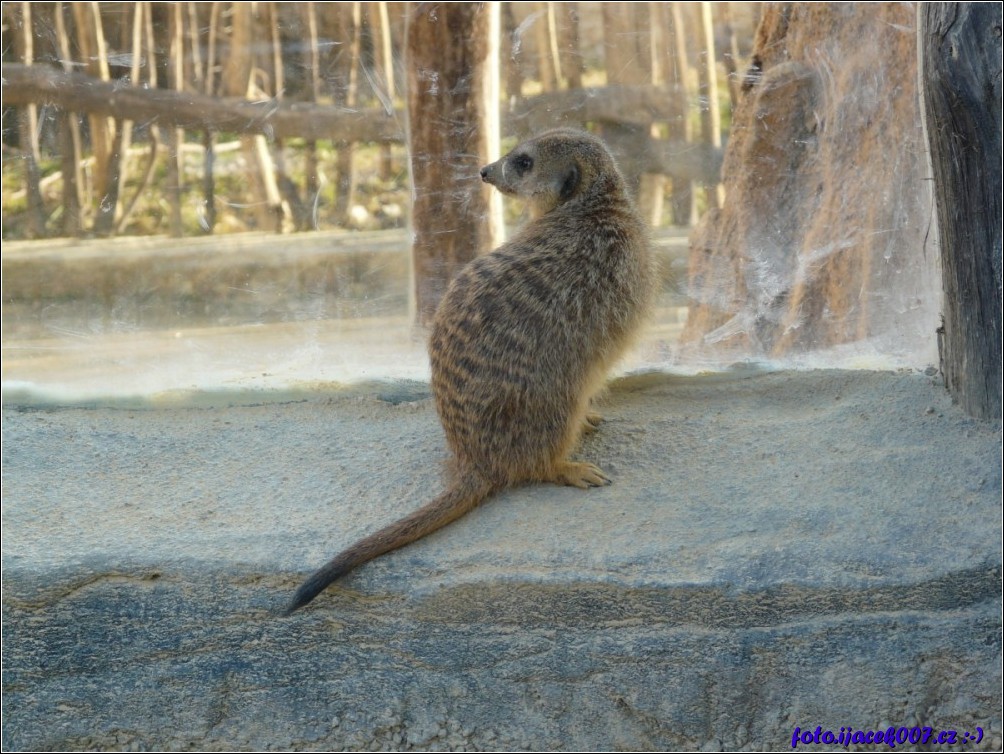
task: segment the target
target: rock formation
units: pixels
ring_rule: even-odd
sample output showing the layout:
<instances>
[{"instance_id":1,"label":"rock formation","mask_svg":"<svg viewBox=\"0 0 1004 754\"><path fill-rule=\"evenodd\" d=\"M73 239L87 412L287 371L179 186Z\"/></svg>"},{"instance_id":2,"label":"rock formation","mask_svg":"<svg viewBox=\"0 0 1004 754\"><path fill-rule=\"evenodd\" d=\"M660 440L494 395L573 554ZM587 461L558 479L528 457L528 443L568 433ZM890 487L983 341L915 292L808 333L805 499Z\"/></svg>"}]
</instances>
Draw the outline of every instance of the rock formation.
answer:
<instances>
[{"instance_id":1,"label":"rock formation","mask_svg":"<svg viewBox=\"0 0 1004 754\"><path fill-rule=\"evenodd\" d=\"M905 363L932 362L940 296L934 252L926 247L932 224L929 176L918 103L915 11L904 4L778 3L765 7L722 170L728 198L721 211L708 211L692 235L689 268L692 306L682 340L684 352L733 357L747 355L776 357L856 342L855 353L865 350L901 358Z\"/></svg>"}]
</instances>

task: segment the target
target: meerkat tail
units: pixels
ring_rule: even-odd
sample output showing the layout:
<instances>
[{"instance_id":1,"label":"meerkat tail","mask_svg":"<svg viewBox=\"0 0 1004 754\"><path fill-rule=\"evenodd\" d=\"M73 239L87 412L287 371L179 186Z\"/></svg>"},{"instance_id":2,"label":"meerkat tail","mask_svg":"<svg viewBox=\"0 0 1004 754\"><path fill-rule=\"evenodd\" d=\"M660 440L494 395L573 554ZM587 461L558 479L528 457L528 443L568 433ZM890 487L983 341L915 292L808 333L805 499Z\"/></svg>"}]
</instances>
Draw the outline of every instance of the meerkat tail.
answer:
<instances>
[{"instance_id":1,"label":"meerkat tail","mask_svg":"<svg viewBox=\"0 0 1004 754\"><path fill-rule=\"evenodd\" d=\"M357 567L383 554L411 543L449 524L469 512L493 492L495 487L476 478L468 477L458 481L445 492L423 507L354 544L336 556L309 578L299 589L287 608L287 615L306 605L331 584Z\"/></svg>"}]
</instances>

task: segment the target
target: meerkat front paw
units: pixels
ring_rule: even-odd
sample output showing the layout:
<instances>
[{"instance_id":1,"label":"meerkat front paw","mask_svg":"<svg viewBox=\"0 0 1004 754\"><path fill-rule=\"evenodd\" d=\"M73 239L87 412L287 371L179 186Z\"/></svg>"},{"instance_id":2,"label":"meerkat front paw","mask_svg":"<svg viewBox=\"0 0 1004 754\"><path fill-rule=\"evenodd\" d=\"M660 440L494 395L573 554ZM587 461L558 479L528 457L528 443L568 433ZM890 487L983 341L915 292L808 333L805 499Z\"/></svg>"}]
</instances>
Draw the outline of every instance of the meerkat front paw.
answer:
<instances>
[{"instance_id":1,"label":"meerkat front paw","mask_svg":"<svg viewBox=\"0 0 1004 754\"><path fill-rule=\"evenodd\" d=\"M564 462L559 466L552 482L585 489L609 485L611 481L602 470L593 464L572 462Z\"/></svg>"}]
</instances>

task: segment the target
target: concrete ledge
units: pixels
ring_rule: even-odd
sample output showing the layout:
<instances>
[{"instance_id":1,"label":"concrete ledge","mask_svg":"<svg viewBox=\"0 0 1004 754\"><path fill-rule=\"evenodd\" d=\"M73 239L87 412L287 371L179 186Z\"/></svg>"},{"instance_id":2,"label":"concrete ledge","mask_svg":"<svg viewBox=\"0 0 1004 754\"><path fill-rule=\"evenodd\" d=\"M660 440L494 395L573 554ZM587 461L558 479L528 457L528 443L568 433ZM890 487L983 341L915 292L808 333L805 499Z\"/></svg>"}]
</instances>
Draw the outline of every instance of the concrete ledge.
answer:
<instances>
[{"instance_id":1,"label":"concrete ledge","mask_svg":"<svg viewBox=\"0 0 1004 754\"><path fill-rule=\"evenodd\" d=\"M305 574L352 540L421 504L438 490L443 441L425 385L396 384L290 402L208 408L3 410L4 749L558 749L789 748L793 729L923 726L985 732L979 750L1001 746L1001 429L962 416L932 379L915 373L826 372L629 377L617 383L603 408L608 421L580 452L616 478L610 488L588 491L542 486L505 492L449 528L364 567L290 619L275 616Z\"/></svg>"}]
</instances>

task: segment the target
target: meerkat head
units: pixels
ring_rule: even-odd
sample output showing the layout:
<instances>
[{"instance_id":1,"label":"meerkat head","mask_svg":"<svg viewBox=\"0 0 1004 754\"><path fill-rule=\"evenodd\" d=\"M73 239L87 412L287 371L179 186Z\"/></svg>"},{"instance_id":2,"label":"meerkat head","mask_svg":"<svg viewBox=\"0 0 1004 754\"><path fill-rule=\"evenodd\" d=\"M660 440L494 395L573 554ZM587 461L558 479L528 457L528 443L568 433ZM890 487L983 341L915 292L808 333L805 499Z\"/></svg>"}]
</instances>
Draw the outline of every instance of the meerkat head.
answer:
<instances>
[{"instance_id":1,"label":"meerkat head","mask_svg":"<svg viewBox=\"0 0 1004 754\"><path fill-rule=\"evenodd\" d=\"M493 185L505 194L520 197L530 202L538 216L570 201L600 192L620 192L623 183L613 159L604 144L597 138L585 132L566 128L549 131L520 144L501 159L480 169L482 180Z\"/></svg>"}]
</instances>

